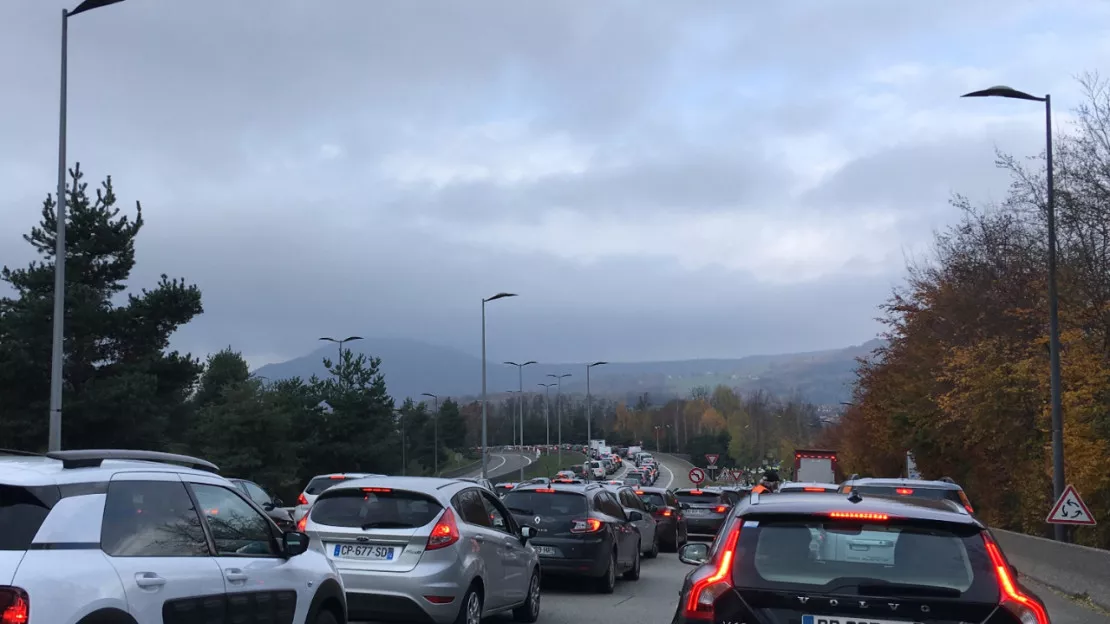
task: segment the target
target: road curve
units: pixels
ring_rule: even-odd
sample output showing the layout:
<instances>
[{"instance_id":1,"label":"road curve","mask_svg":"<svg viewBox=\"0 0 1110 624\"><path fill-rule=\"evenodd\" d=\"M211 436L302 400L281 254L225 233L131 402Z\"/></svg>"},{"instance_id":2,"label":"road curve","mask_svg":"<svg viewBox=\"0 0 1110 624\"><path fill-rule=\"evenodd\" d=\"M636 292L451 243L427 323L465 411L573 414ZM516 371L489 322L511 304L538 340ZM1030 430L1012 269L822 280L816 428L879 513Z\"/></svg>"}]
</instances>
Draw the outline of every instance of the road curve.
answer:
<instances>
[{"instance_id":1,"label":"road curve","mask_svg":"<svg viewBox=\"0 0 1110 624\"><path fill-rule=\"evenodd\" d=\"M487 469L490 481L515 480L519 474L520 469L527 466L535 461L535 453L490 452ZM465 475L464 478L480 478L482 472L481 467Z\"/></svg>"}]
</instances>

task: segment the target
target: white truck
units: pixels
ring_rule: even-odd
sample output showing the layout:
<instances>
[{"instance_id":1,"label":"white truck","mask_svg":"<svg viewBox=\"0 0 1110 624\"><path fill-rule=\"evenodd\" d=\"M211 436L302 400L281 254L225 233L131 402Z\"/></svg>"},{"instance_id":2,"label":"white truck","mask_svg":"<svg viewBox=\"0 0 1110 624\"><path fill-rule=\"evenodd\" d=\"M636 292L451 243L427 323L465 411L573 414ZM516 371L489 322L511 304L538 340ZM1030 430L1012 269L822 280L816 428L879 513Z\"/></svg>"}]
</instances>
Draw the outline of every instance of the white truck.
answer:
<instances>
[{"instance_id":1,"label":"white truck","mask_svg":"<svg viewBox=\"0 0 1110 624\"><path fill-rule=\"evenodd\" d=\"M591 439L588 443L589 453L587 454L591 457L599 457L600 448L606 446L606 443L604 439Z\"/></svg>"},{"instance_id":2,"label":"white truck","mask_svg":"<svg viewBox=\"0 0 1110 624\"><path fill-rule=\"evenodd\" d=\"M795 468L793 481L800 482L826 483L833 484L838 483L837 474L837 452L831 450L795 449Z\"/></svg>"},{"instance_id":3,"label":"white truck","mask_svg":"<svg viewBox=\"0 0 1110 624\"><path fill-rule=\"evenodd\" d=\"M630 446L625 452L625 457L629 459L634 459L638 453L642 452L642 448L639 446Z\"/></svg>"}]
</instances>

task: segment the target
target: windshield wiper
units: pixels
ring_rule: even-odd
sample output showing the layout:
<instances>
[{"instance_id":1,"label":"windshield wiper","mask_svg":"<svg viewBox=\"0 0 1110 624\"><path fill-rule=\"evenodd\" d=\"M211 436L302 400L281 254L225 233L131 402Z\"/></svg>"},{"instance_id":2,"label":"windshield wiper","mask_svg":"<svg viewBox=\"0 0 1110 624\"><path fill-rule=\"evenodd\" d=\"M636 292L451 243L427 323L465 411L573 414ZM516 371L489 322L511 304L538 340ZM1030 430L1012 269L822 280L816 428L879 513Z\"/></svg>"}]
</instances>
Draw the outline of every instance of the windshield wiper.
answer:
<instances>
[{"instance_id":1,"label":"windshield wiper","mask_svg":"<svg viewBox=\"0 0 1110 624\"><path fill-rule=\"evenodd\" d=\"M379 522L370 522L361 526L362 531L373 528L417 528L410 523L395 521L381 521Z\"/></svg>"},{"instance_id":2,"label":"windshield wiper","mask_svg":"<svg viewBox=\"0 0 1110 624\"><path fill-rule=\"evenodd\" d=\"M957 598L962 595L962 591L952 588L912 584L882 583L870 582L872 583L861 583L857 587L859 593L877 596L918 597Z\"/></svg>"}]
</instances>

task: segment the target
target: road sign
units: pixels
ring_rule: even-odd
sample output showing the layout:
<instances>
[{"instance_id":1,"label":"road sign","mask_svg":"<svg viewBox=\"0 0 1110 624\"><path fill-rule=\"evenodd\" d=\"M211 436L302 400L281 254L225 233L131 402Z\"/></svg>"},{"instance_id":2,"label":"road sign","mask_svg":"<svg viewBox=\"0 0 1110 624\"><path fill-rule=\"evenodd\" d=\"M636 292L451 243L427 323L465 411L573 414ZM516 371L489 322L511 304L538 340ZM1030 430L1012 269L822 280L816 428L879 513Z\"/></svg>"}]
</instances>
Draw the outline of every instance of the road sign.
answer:
<instances>
[{"instance_id":1,"label":"road sign","mask_svg":"<svg viewBox=\"0 0 1110 624\"><path fill-rule=\"evenodd\" d=\"M695 467L689 471L688 476L690 481L696 485L702 483L705 479L705 475L704 471L700 468Z\"/></svg>"},{"instance_id":2,"label":"road sign","mask_svg":"<svg viewBox=\"0 0 1110 624\"><path fill-rule=\"evenodd\" d=\"M1075 489L1072 485L1068 485L1056 503L1046 519L1046 523L1058 524L1096 526L1096 520Z\"/></svg>"},{"instance_id":3,"label":"road sign","mask_svg":"<svg viewBox=\"0 0 1110 624\"><path fill-rule=\"evenodd\" d=\"M710 468L715 467L719 458L719 454L705 454L705 458Z\"/></svg>"}]
</instances>

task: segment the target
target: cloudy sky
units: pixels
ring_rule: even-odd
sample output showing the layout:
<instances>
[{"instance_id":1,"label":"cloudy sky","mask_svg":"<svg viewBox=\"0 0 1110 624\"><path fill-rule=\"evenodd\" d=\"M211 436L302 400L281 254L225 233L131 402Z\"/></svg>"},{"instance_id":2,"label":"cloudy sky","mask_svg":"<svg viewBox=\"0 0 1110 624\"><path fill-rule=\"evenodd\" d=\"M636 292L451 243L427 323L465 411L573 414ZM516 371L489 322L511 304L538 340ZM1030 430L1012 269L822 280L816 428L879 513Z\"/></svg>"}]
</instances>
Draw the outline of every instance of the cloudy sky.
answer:
<instances>
[{"instance_id":1,"label":"cloudy sky","mask_svg":"<svg viewBox=\"0 0 1110 624\"><path fill-rule=\"evenodd\" d=\"M993 150L1035 155L1040 148L1044 112L1031 102L958 99L960 93L1000 83L1054 96L1061 131L1078 99L1075 74L1105 68L1110 52L1110 4L1097 0L996 0L919 2L796 0L785 2L610 0L548 2L511 0L129 0L74 17L70 23L69 154L95 181L110 173L125 206L141 199L146 213L134 286L150 285L162 272L198 283L207 313L176 335L175 346L201 355L231 344L257 364L302 355L325 333L414 338L478 352L480 298L507 289L522 297L489 305L489 346L494 355L560 361L722 357L846 346L875 336L877 306L904 275L905 257L923 254L933 230L958 218L946 201L956 190L983 202L1003 196L1007 179L993 168ZM60 8L57 0L4 0L0 8L0 264L21 265L31 258L19 235L33 225L55 178Z\"/></svg>"}]
</instances>

